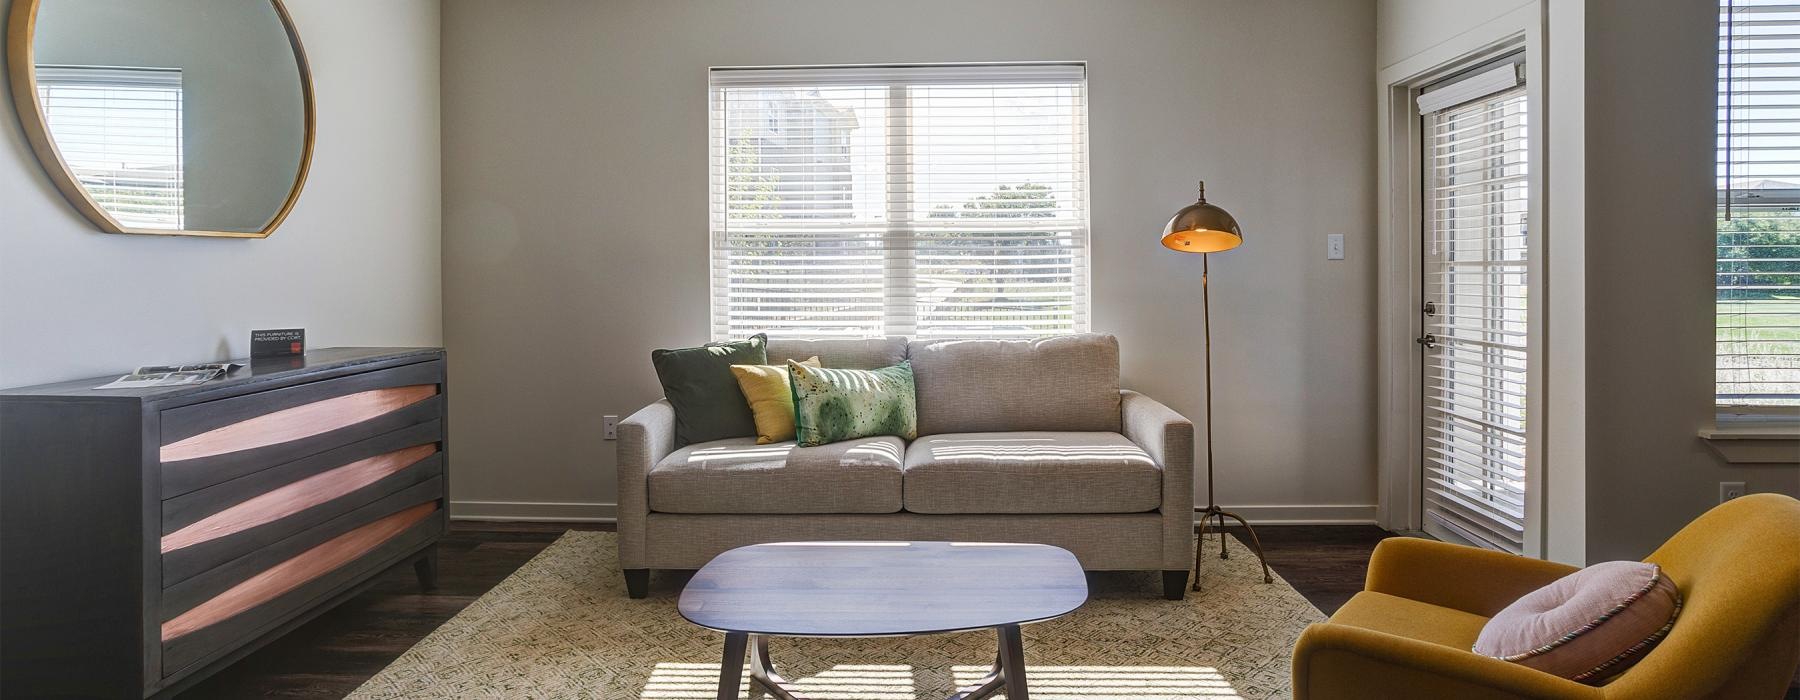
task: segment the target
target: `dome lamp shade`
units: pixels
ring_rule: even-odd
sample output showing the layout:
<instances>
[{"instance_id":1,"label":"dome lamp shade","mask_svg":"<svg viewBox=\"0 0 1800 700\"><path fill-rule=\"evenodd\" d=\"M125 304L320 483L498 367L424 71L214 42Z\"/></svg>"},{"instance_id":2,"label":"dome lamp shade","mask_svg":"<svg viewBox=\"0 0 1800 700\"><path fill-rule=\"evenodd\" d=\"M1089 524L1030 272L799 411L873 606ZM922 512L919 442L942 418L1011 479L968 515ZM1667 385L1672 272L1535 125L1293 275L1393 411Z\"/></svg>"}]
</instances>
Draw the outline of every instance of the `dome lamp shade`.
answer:
<instances>
[{"instance_id":1,"label":"dome lamp shade","mask_svg":"<svg viewBox=\"0 0 1800 700\"><path fill-rule=\"evenodd\" d=\"M1199 185L1199 197L1197 202L1181 209L1170 219L1161 236L1161 244L1172 250L1190 253L1213 253L1234 249L1243 243L1243 237L1235 218L1222 208L1205 202L1204 181Z\"/></svg>"}]
</instances>

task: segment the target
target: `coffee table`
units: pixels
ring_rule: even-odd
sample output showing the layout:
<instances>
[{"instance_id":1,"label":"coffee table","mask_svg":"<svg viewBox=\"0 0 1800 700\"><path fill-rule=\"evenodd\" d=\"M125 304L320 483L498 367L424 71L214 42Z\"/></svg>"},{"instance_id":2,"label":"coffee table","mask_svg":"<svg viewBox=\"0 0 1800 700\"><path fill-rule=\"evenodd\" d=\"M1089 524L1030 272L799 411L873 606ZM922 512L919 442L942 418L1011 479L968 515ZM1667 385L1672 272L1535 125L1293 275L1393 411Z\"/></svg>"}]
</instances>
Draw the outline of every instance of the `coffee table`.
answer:
<instances>
[{"instance_id":1,"label":"coffee table","mask_svg":"<svg viewBox=\"0 0 1800 700\"><path fill-rule=\"evenodd\" d=\"M1062 617L1087 601L1087 582L1078 561L1069 551L1048 545L944 542L797 542L752 545L727 551L706 564L686 585L679 600L679 612L691 623L726 634L718 694L719 700L735 700L748 651L751 681L782 700L801 700L770 663L768 637L875 637L920 635L994 629L999 636L998 653L991 673L975 686L959 690L951 700L976 700L1005 688L1009 700L1029 700L1020 626Z\"/></svg>"}]
</instances>

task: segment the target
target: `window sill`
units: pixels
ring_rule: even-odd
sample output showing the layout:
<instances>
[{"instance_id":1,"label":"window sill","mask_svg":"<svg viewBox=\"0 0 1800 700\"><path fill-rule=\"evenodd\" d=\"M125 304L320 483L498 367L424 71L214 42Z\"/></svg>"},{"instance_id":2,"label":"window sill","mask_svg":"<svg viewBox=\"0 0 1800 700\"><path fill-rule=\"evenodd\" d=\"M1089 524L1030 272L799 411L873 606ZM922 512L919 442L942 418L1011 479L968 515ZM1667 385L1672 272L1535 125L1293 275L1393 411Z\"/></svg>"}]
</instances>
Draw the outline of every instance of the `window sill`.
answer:
<instances>
[{"instance_id":1,"label":"window sill","mask_svg":"<svg viewBox=\"0 0 1800 700\"><path fill-rule=\"evenodd\" d=\"M1800 422L1738 421L1722 419L1713 425L1701 428L1697 433L1709 446L1730 464L1800 464Z\"/></svg>"}]
</instances>

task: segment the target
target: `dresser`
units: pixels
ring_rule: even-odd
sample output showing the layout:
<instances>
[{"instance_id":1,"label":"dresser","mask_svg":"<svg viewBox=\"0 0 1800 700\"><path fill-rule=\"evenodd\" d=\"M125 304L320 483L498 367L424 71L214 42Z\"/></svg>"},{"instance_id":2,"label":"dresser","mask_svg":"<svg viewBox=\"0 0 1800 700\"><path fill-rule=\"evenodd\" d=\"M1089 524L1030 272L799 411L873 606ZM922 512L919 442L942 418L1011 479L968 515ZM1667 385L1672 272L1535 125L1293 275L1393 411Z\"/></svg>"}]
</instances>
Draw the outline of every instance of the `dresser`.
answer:
<instances>
[{"instance_id":1,"label":"dresser","mask_svg":"<svg viewBox=\"0 0 1800 700\"><path fill-rule=\"evenodd\" d=\"M193 386L95 391L114 376L0 391L0 655L0 697L167 697L353 595L386 570L410 562L427 589L435 583L435 545L446 527L446 377L443 351L436 348L331 348L292 358L259 359L223 378Z\"/></svg>"}]
</instances>

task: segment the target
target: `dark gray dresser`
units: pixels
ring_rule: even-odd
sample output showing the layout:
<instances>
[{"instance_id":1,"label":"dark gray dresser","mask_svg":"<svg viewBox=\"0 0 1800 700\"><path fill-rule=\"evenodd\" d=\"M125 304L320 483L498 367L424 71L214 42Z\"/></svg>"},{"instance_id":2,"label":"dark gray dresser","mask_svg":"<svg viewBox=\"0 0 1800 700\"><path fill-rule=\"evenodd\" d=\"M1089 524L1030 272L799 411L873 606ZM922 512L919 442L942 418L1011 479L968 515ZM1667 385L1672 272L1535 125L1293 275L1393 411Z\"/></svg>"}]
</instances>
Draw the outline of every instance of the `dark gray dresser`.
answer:
<instances>
[{"instance_id":1,"label":"dark gray dresser","mask_svg":"<svg viewBox=\"0 0 1800 700\"><path fill-rule=\"evenodd\" d=\"M0 697L138 698L169 695L349 597L385 570L411 561L426 588L435 579L435 544L446 527L445 362L437 348L333 348L296 357L257 361L227 377L196 386L123 390L93 390L111 377L0 391Z\"/></svg>"}]
</instances>

